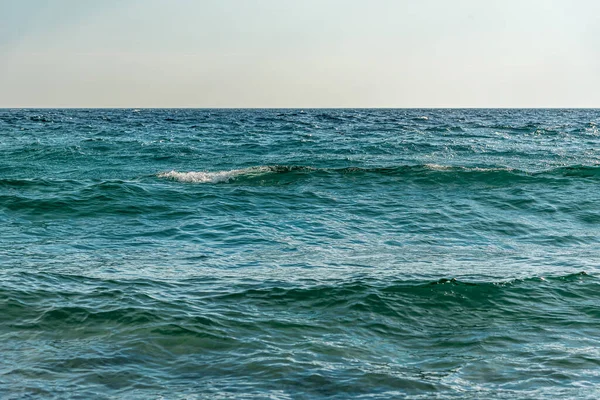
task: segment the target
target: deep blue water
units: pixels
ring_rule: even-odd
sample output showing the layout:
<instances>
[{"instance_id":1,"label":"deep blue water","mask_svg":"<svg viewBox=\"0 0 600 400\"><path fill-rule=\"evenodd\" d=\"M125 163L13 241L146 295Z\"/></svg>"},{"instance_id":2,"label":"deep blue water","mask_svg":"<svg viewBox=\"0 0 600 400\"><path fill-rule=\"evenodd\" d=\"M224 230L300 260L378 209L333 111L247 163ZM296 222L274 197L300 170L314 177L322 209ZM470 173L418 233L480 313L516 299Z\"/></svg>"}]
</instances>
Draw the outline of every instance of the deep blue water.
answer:
<instances>
[{"instance_id":1,"label":"deep blue water","mask_svg":"<svg viewBox=\"0 0 600 400\"><path fill-rule=\"evenodd\" d=\"M600 390L600 110L148 110L0 110L0 398L299 398L599 398Z\"/></svg>"}]
</instances>

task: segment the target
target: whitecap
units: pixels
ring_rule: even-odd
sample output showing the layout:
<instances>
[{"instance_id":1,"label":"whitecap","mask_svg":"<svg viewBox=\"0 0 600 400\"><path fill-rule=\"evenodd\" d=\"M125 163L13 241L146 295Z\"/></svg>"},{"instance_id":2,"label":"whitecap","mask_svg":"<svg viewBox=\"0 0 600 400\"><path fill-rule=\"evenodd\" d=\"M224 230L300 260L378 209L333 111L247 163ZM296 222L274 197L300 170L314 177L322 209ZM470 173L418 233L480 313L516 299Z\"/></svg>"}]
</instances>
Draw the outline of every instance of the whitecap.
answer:
<instances>
[{"instance_id":1,"label":"whitecap","mask_svg":"<svg viewBox=\"0 0 600 400\"><path fill-rule=\"evenodd\" d=\"M453 168L451 166L447 166L436 164L424 164L425 168L433 170L449 170Z\"/></svg>"},{"instance_id":2,"label":"whitecap","mask_svg":"<svg viewBox=\"0 0 600 400\"><path fill-rule=\"evenodd\" d=\"M222 183L227 182L241 175L257 175L271 171L270 167L253 167L249 168L239 169L209 172L202 171L180 172L174 170L167 172L163 172L156 175L160 178L164 178L174 180L181 182L196 183Z\"/></svg>"},{"instance_id":3,"label":"whitecap","mask_svg":"<svg viewBox=\"0 0 600 400\"><path fill-rule=\"evenodd\" d=\"M514 168L508 167L492 167L488 168L480 167L463 167L463 169L467 171L484 172L490 172L503 171L510 172L514 171Z\"/></svg>"}]
</instances>

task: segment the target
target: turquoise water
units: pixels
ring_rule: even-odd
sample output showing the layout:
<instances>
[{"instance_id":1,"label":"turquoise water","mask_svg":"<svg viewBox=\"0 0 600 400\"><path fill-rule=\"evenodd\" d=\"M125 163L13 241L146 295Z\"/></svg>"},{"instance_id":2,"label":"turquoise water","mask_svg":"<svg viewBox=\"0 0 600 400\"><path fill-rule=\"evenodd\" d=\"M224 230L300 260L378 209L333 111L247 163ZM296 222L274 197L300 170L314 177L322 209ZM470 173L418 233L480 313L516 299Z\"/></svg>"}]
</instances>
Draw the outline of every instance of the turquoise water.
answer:
<instances>
[{"instance_id":1,"label":"turquoise water","mask_svg":"<svg viewBox=\"0 0 600 400\"><path fill-rule=\"evenodd\" d=\"M600 398L600 174L600 110L148 110L0 110L0 398L304 398Z\"/></svg>"}]
</instances>

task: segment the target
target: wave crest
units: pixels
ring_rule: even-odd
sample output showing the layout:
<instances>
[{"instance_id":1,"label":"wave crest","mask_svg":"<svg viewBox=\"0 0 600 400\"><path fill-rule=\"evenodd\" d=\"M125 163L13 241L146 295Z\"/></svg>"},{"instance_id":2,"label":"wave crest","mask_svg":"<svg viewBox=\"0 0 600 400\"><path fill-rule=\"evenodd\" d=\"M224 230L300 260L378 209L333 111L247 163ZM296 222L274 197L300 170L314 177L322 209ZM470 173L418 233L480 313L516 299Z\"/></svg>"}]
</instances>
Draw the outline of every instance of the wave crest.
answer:
<instances>
[{"instance_id":1,"label":"wave crest","mask_svg":"<svg viewBox=\"0 0 600 400\"><path fill-rule=\"evenodd\" d=\"M240 175L257 175L272 171L267 167L253 167L249 168L210 172L179 172L174 170L167 172L159 173L157 177L175 180L180 182L197 183L219 183L228 182L236 177Z\"/></svg>"},{"instance_id":2,"label":"wave crest","mask_svg":"<svg viewBox=\"0 0 600 400\"><path fill-rule=\"evenodd\" d=\"M438 183L445 181L470 182L474 181L489 182L497 182L502 181L507 183L513 181L561 178L573 178L596 179L600 178L600 165L587 166L579 165L552 168L544 171L529 171L503 166L478 167L474 166L462 166L431 164L424 164L420 165L409 165L386 167L356 167L334 168L317 168L305 166L285 165L257 166L239 169L216 171L201 171L181 172L173 170L168 172L161 172L156 176L181 182L196 183L225 183L240 178L251 178L271 174L287 174L336 175L351 174L355 175L368 174L399 176L407 178L419 178L430 179Z\"/></svg>"}]
</instances>

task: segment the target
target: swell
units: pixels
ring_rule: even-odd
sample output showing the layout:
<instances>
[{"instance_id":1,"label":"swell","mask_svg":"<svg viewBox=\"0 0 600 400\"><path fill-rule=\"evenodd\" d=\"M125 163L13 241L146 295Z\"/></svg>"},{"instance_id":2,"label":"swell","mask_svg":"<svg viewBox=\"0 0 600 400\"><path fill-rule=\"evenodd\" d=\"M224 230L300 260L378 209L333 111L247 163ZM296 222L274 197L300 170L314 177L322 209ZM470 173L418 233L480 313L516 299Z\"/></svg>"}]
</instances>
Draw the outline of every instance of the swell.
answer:
<instances>
[{"instance_id":1,"label":"swell","mask_svg":"<svg viewBox=\"0 0 600 400\"><path fill-rule=\"evenodd\" d=\"M119 388L135 388L144 375L151 374L147 384L162 384L169 387L183 375L197 384L208 381L226 388L255 381L254 391L281 384L322 398L324 393L344 393L340 398L349 398L375 387L391 391L387 398L410 392L430 397L433 390L447 392L452 387L461 387L460 394L475 387L480 397L482 384L491 390L503 387L495 379L500 371L505 383L527 385L532 376L545 379L550 375L594 382L598 361L592 348L597 329L600 283L596 276L582 273L544 278L472 282L454 279L390 281L371 279L294 283L257 281L233 282L229 279L191 279L176 281L139 279L134 281L98 279L74 275L18 273L3 276L4 285L0 289L0 334L4 339L3 354L7 365L17 366L3 377L28 382L42 370L60 373L47 376L60 384L74 376L83 384L97 383L97 376L124 375ZM528 366L534 358L545 365L544 370L513 371L515 363ZM570 348L562 352L556 338ZM486 369L490 364L499 366L494 372Z\"/></svg>"},{"instance_id":2,"label":"swell","mask_svg":"<svg viewBox=\"0 0 600 400\"><path fill-rule=\"evenodd\" d=\"M376 280L357 280L344 282L300 285L296 284L268 286L264 283L236 284L214 281L194 280L166 283L149 281L142 287L123 281L106 281L81 277L63 276L66 284L62 284L63 277L55 274L52 279L62 290L56 290L47 286L46 277L29 274L21 279L15 275L0 291L0 320L6 329L48 329L71 326L79 329L109 325L156 328L168 330L197 329L211 335L223 329L261 329L274 325L278 326L294 315L294 322L288 321L292 325L299 327L315 324L315 318L325 325L319 329L336 324L336 320L326 321L327 316L344 316L344 324L352 320L359 322L370 314L393 319L390 326L405 325L403 329L418 329L419 325L436 325L454 313L469 315L469 321L491 323L496 319L537 321L541 324L558 326L567 321L570 329L579 324L593 324L600 316L600 312L596 306L600 300L600 284L598 277L582 272L568 275L543 278L539 277L490 282L472 282L444 278L432 281L404 281L384 282ZM313 315L312 321L302 321L302 314ZM280 315L283 320L264 318L268 315Z\"/></svg>"},{"instance_id":3,"label":"swell","mask_svg":"<svg viewBox=\"0 0 600 400\"><path fill-rule=\"evenodd\" d=\"M563 167L537 172L531 172L503 167L471 167L426 164L394 167L363 168L359 167L333 168L317 168L306 166L282 165L264 166L209 172L185 172L171 171L158 174L158 178L182 183L199 184L232 184L246 186L279 185L290 184L316 178L320 184L331 184L350 188L368 183L379 184L398 184L404 182L423 186L464 185L469 191L473 187L482 186L540 185L553 188L559 185L565 186L577 182L597 182L600 178L600 166L577 166ZM171 185L156 185L155 175L132 180L95 180L28 178L0 178L0 209L40 216L63 217L69 215L135 214L140 215L156 212L168 212L173 210L173 199L188 200L190 195ZM194 199L209 199L219 194L205 192L194 194Z\"/></svg>"},{"instance_id":4,"label":"swell","mask_svg":"<svg viewBox=\"0 0 600 400\"><path fill-rule=\"evenodd\" d=\"M576 178L595 180L600 180L600 166L575 165L539 171L528 171L502 166L455 166L432 164L422 164L385 167L368 168L363 167L323 168L295 165L282 165L260 166L238 169L215 171L200 171L182 172L174 170L157 174L157 177L187 183L213 183L242 182L251 183L256 180L273 179L283 176L301 179L307 177L319 177L350 175L354 177L369 176L391 177L417 180L422 179L438 183L466 182L497 183L509 184L513 183Z\"/></svg>"}]
</instances>

